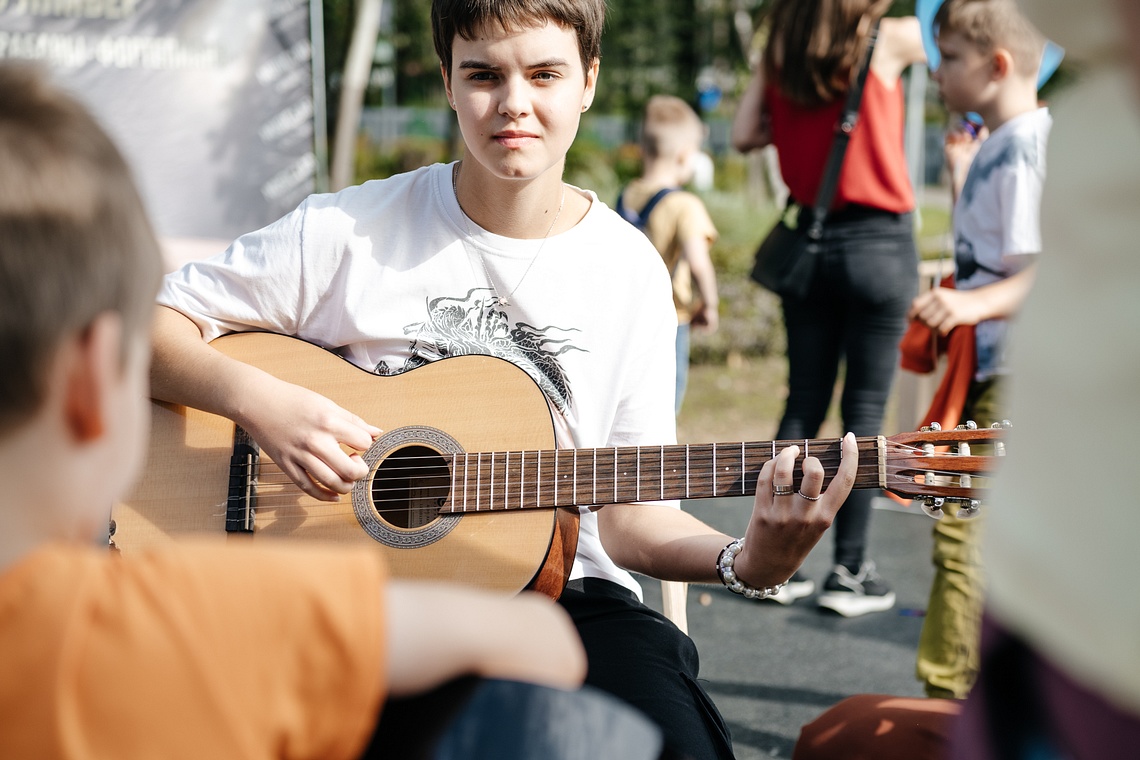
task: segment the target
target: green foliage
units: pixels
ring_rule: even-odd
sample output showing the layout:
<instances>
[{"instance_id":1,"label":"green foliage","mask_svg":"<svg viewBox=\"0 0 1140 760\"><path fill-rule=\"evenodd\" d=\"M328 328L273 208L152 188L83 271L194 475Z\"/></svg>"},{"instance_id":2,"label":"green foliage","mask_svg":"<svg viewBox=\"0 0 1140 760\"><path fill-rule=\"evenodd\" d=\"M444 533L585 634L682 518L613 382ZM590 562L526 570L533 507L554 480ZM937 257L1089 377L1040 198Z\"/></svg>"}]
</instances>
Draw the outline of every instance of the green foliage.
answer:
<instances>
[{"instance_id":1,"label":"green foliage","mask_svg":"<svg viewBox=\"0 0 1140 760\"><path fill-rule=\"evenodd\" d=\"M719 330L711 335L695 329L692 336L691 359L693 363L723 363L732 356L755 357L781 355L786 348L779 298L754 283L748 277L756 247L775 221L778 212L770 201L751 198L740 186L732 190L719 190L701 195L720 234L711 251L720 295ZM725 174L733 175L744 161L738 161L736 166L726 165L717 171L722 181L727 181Z\"/></svg>"},{"instance_id":2,"label":"green foliage","mask_svg":"<svg viewBox=\"0 0 1140 760\"><path fill-rule=\"evenodd\" d=\"M451 160L447 143L437 138L417 136L411 136L399 139L383 150L362 136L358 141L355 165L355 182L359 183L371 179L385 178L431 164Z\"/></svg>"},{"instance_id":3,"label":"green foliage","mask_svg":"<svg viewBox=\"0 0 1140 760\"><path fill-rule=\"evenodd\" d=\"M608 6L606 31L603 40L603 62L595 107L604 112L631 115L639 114L650 97L655 94L666 93L676 95L692 103L696 100L696 82L701 53L697 50L699 18L695 0L627 0Z\"/></svg>"}]
</instances>

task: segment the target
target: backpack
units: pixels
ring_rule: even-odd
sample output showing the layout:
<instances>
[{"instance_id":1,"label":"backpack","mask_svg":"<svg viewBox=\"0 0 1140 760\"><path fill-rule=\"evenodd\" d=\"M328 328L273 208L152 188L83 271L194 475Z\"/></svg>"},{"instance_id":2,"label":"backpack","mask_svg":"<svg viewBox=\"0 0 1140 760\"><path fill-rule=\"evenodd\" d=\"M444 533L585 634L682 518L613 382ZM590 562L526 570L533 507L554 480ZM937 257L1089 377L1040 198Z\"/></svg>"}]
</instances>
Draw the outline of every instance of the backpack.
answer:
<instances>
[{"instance_id":1,"label":"backpack","mask_svg":"<svg viewBox=\"0 0 1140 760\"><path fill-rule=\"evenodd\" d=\"M663 188L656 193L646 204L639 213L634 212L624 204L624 190L620 192L615 205L615 211L624 219L646 234L649 217L656 206L665 196L677 188Z\"/></svg>"}]
</instances>

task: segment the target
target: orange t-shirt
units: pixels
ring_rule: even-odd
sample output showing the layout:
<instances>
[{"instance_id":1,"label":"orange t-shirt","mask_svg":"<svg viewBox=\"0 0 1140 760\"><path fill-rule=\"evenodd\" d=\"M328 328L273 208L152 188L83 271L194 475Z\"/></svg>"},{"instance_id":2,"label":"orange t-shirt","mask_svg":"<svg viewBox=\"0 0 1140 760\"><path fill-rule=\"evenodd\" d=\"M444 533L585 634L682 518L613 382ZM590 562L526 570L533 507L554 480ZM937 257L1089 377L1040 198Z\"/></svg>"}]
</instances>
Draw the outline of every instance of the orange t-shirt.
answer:
<instances>
[{"instance_id":1,"label":"orange t-shirt","mask_svg":"<svg viewBox=\"0 0 1140 760\"><path fill-rule=\"evenodd\" d=\"M904 96L901 80L889 87L881 81L872 69L868 74L860 104L859 116L845 155L832 208L839 209L851 203L898 213L910 212L914 207L914 196L909 177L904 149ZM814 205L846 95L816 108L805 108L787 99L774 84L769 84L765 97L771 121L772 141L777 150L782 176L792 196L803 206Z\"/></svg>"},{"instance_id":2,"label":"orange t-shirt","mask_svg":"<svg viewBox=\"0 0 1140 760\"><path fill-rule=\"evenodd\" d=\"M256 548L184 546L128 558L113 557L103 550L53 544L30 554L0 576L0 753L11 758L219 759L300 758L356 758L369 740L385 696L383 594L386 574L380 559L367 551L321 547Z\"/></svg>"}]
</instances>

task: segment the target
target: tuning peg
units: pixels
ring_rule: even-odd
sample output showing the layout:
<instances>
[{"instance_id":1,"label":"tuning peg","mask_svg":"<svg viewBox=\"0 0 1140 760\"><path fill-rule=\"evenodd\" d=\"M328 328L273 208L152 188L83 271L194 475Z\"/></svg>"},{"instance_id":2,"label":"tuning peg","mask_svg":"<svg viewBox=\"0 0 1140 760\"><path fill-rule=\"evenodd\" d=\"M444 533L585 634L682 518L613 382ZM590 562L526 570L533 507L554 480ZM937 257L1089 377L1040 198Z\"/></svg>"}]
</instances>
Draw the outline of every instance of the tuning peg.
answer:
<instances>
[{"instance_id":1,"label":"tuning peg","mask_svg":"<svg viewBox=\"0 0 1140 760\"><path fill-rule=\"evenodd\" d=\"M941 427L940 423L936 422L931 422L930 426L924 426L920 428L920 432L934 432L941 431Z\"/></svg>"},{"instance_id":2,"label":"tuning peg","mask_svg":"<svg viewBox=\"0 0 1140 760\"><path fill-rule=\"evenodd\" d=\"M922 500L921 506L924 513L933 519L937 520L941 520L944 515L942 508L946 500L941 497L928 497Z\"/></svg>"},{"instance_id":3,"label":"tuning peg","mask_svg":"<svg viewBox=\"0 0 1140 760\"><path fill-rule=\"evenodd\" d=\"M977 430L977 424L974 420L969 420L964 424L958 425L956 429L961 430Z\"/></svg>"},{"instance_id":4,"label":"tuning peg","mask_svg":"<svg viewBox=\"0 0 1140 760\"><path fill-rule=\"evenodd\" d=\"M956 515L958 519L966 520L975 518L979 511L981 505L979 500L972 499L963 503L963 504L957 512Z\"/></svg>"}]
</instances>

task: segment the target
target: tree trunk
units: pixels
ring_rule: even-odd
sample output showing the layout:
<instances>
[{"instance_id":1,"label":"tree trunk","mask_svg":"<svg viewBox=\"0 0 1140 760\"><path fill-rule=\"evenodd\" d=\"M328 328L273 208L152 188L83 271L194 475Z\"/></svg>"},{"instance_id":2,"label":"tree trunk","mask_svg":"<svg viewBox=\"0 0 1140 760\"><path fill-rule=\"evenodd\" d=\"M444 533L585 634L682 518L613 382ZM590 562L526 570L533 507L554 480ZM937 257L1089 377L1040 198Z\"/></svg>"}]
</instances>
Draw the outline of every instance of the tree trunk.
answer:
<instances>
[{"instance_id":1,"label":"tree trunk","mask_svg":"<svg viewBox=\"0 0 1140 760\"><path fill-rule=\"evenodd\" d=\"M356 142L362 110L364 96L372 66L379 30L382 0L359 0L356 19L346 61L339 103L330 178L330 189L335 192L353 183Z\"/></svg>"}]
</instances>

